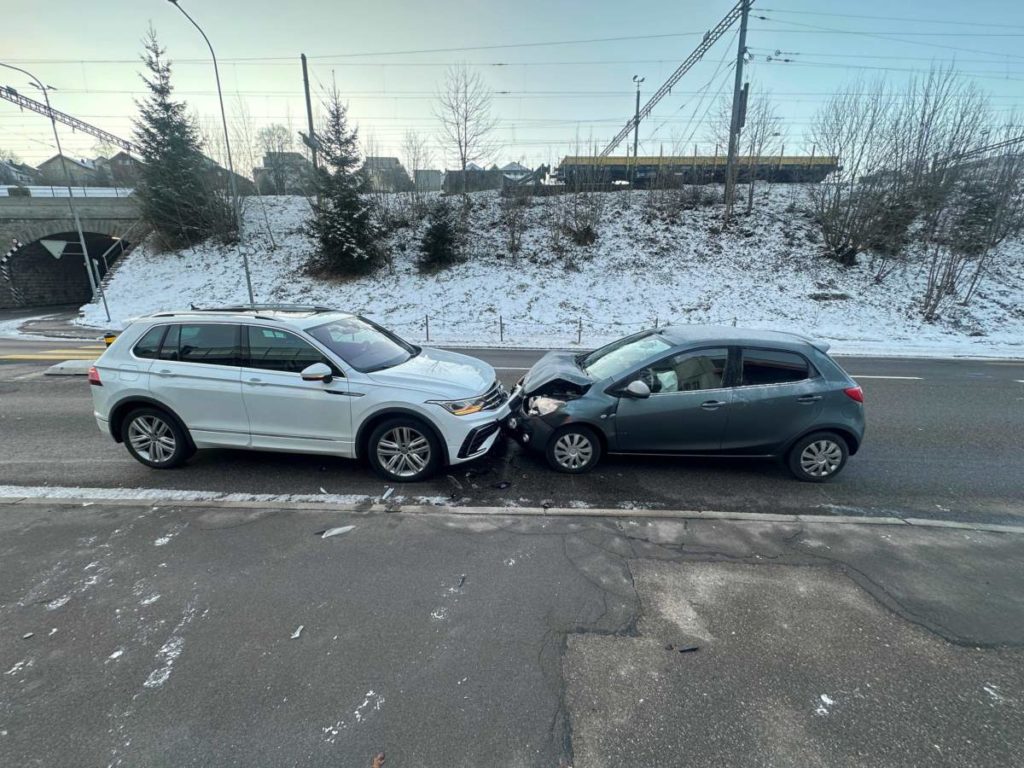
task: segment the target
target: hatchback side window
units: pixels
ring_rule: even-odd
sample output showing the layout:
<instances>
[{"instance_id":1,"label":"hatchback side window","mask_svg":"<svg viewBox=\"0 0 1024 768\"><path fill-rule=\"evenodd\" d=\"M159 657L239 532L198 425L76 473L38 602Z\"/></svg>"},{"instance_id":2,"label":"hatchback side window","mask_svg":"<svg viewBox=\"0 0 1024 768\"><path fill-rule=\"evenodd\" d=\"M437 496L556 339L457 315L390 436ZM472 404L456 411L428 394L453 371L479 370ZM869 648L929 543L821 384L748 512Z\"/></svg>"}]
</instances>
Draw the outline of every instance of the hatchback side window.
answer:
<instances>
[{"instance_id":1,"label":"hatchback side window","mask_svg":"<svg viewBox=\"0 0 1024 768\"><path fill-rule=\"evenodd\" d=\"M728 360L728 350L723 348L701 350L674 355L642 369L630 379L645 382L653 394L662 394L722 388Z\"/></svg>"},{"instance_id":2,"label":"hatchback side window","mask_svg":"<svg viewBox=\"0 0 1024 768\"><path fill-rule=\"evenodd\" d=\"M179 338L177 347L178 361L228 366L239 366L241 359L239 336L240 326L224 324L184 324L179 327ZM162 352L167 349L166 340Z\"/></svg>"},{"instance_id":3,"label":"hatchback side window","mask_svg":"<svg viewBox=\"0 0 1024 768\"><path fill-rule=\"evenodd\" d=\"M323 363L335 368L322 353L305 341L291 333L272 328L247 326L249 352L248 367L277 371L298 373L313 363Z\"/></svg>"},{"instance_id":4,"label":"hatchback side window","mask_svg":"<svg viewBox=\"0 0 1024 768\"><path fill-rule=\"evenodd\" d=\"M157 359L162 339L167 326L160 325L152 328L138 341L133 349L133 353L136 357L144 359Z\"/></svg>"},{"instance_id":5,"label":"hatchback side window","mask_svg":"<svg viewBox=\"0 0 1024 768\"><path fill-rule=\"evenodd\" d=\"M787 383L805 380L816 374L804 357L796 353L774 350L744 349L742 355L742 363L741 386L750 386Z\"/></svg>"}]
</instances>

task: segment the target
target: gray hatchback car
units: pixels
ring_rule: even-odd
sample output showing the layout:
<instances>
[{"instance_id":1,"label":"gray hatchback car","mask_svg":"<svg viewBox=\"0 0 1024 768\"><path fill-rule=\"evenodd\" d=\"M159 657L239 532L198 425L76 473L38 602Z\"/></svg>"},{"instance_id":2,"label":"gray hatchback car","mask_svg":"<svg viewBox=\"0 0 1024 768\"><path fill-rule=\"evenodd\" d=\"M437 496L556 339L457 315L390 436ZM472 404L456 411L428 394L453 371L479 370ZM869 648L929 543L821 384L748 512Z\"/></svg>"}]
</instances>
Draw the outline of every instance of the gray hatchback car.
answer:
<instances>
[{"instance_id":1,"label":"gray hatchback car","mask_svg":"<svg viewBox=\"0 0 1024 768\"><path fill-rule=\"evenodd\" d=\"M865 425L862 388L829 356L827 344L793 334L710 326L672 326L635 334L588 353L550 352L537 362L513 390L508 430L524 445L544 452L551 467L561 472L582 473L592 469L604 453L715 455L782 458L797 479L818 483L835 477L862 445Z\"/></svg>"}]
</instances>

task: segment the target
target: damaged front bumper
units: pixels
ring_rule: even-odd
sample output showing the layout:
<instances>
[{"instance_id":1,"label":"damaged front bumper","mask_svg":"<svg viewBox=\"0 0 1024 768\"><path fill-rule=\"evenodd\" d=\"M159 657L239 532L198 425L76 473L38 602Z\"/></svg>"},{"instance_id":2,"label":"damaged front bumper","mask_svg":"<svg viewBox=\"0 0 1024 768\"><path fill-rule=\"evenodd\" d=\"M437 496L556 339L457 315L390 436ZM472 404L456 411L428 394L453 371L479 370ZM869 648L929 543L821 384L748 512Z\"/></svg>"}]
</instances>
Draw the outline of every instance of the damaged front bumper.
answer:
<instances>
[{"instance_id":1,"label":"damaged front bumper","mask_svg":"<svg viewBox=\"0 0 1024 768\"><path fill-rule=\"evenodd\" d=\"M502 422L503 431L522 446L535 450L544 450L555 427L551 425L541 416L528 414L526 410L526 400L520 384L513 389L509 402L510 413Z\"/></svg>"}]
</instances>

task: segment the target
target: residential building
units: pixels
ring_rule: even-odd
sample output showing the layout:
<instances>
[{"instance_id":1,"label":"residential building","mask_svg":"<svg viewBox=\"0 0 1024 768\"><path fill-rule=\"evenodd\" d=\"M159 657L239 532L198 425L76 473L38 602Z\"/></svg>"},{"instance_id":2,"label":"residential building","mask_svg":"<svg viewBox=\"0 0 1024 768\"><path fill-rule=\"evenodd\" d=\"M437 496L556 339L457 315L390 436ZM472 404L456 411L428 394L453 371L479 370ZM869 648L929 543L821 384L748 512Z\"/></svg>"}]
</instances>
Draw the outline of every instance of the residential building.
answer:
<instances>
[{"instance_id":1,"label":"residential building","mask_svg":"<svg viewBox=\"0 0 1024 768\"><path fill-rule=\"evenodd\" d=\"M256 186L260 194L287 195L301 195L308 194L312 188L313 180L313 165L301 152L282 151L265 153L262 167L252 169Z\"/></svg>"},{"instance_id":2,"label":"residential building","mask_svg":"<svg viewBox=\"0 0 1024 768\"><path fill-rule=\"evenodd\" d=\"M436 192L442 189L444 174L441 170L425 169L414 170L414 183L415 189L419 192Z\"/></svg>"},{"instance_id":3,"label":"residential building","mask_svg":"<svg viewBox=\"0 0 1024 768\"><path fill-rule=\"evenodd\" d=\"M40 164L38 168L41 178L41 183L47 185L65 185L67 178L64 169L65 164L73 186L96 186L101 180L101 174L94 161L83 159L76 159L65 156L57 155Z\"/></svg>"},{"instance_id":4,"label":"residential building","mask_svg":"<svg viewBox=\"0 0 1024 768\"><path fill-rule=\"evenodd\" d=\"M373 190L391 192L409 191L413 186L413 182L397 157L367 156L360 171L366 180L367 185Z\"/></svg>"}]
</instances>

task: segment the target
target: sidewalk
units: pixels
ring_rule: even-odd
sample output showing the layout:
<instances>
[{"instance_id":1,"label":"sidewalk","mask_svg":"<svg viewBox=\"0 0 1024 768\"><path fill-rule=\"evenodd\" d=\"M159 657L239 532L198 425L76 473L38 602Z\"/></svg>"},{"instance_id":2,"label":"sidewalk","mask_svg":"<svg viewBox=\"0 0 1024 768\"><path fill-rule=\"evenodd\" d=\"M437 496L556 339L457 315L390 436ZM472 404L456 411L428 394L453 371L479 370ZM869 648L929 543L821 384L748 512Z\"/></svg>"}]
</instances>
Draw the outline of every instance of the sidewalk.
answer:
<instances>
[{"instance_id":1,"label":"sidewalk","mask_svg":"<svg viewBox=\"0 0 1024 768\"><path fill-rule=\"evenodd\" d=\"M79 305L42 307L0 310L0 336L85 340L90 341L102 337L104 330L76 325L74 321L78 317L79 311Z\"/></svg>"},{"instance_id":2,"label":"sidewalk","mask_svg":"<svg viewBox=\"0 0 1024 768\"><path fill-rule=\"evenodd\" d=\"M5 584L0 640L0 764L147 765L173 754L175 766L252 765L369 766L373 755L386 751L388 768L443 765L594 766L1020 765L1024 760L1024 601L1019 588L1024 536L985 531L788 521L669 520L623 516L599 519L325 511L279 508L56 501L0 505L0 583ZM317 534L339 525L355 527L326 539Z\"/></svg>"}]
</instances>

